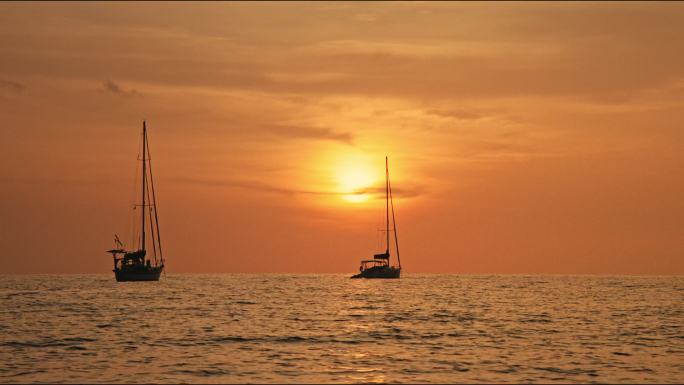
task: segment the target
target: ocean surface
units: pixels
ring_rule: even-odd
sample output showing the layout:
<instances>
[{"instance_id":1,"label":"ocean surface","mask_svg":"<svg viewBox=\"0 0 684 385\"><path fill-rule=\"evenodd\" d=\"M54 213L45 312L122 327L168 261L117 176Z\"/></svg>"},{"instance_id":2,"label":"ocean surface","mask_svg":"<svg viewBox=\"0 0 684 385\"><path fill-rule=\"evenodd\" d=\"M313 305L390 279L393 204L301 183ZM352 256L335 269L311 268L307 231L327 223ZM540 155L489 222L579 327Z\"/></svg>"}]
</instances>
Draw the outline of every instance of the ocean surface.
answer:
<instances>
[{"instance_id":1,"label":"ocean surface","mask_svg":"<svg viewBox=\"0 0 684 385\"><path fill-rule=\"evenodd\" d=\"M125 382L242 383L246 382L309 383L419 382L666 383L684 383L684 277L562 276L508 276L406 275L399 280L350 280L348 275L168 275L156 283L116 283L111 275L62 275L0 276L0 382Z\"/></svg>"}]
</instances>

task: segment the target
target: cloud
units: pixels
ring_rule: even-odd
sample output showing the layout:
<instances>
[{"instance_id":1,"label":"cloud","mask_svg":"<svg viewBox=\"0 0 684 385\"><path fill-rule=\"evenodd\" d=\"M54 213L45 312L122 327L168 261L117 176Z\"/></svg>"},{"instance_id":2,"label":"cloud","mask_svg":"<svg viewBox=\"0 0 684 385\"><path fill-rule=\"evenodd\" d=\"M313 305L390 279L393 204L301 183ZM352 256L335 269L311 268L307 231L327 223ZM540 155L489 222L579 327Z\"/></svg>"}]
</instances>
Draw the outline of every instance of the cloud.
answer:
<instances>
[{"instance_id":1,"label":"cloud","mask_svg":"<svg viewBox=\"0 0 684 385\"><path fill-rule=\"evenodd\" d=\"M140 95L138 91L134 89L128 90L129 91L124 90L121 86L110 79L103 82L104 90L111 93L127 97Z\"/></svg>"},{"instance_id":2,"label":"cloud","mask_svg":"<svg viewBox=\"0 0 684 385\"><path fill-rule=\"evenodd\" d=\"M20 93L25 89L25 85L22 84L18 82L0 79L0 90L6 90L13 93Z\"/></svg>"},{"instance_id":3,"label":"cloud","mask_svg":"<svg viewBox=\"0 0 684 385\"><path fill-rule=\"evenodd\" d=\"M467 108L461 108L441 107L439 108L429 108L424 111L425 114L434 116L445 119L460 121L459 123L468 124L486 124L482 121L497 121L507 126L525 123L524 119L516 115L512 115L505 111L499 109Z\"/></svg>"},{"instance_id":4,"label":"cloud","mask_svg":"<svg viewBox=\"0 0 684 385\"><path fill-rule=\"evenodd\" d=\"M314 191L300 190L281 187L276 186L257 181L238 179L216 179L192 177L174 177L169 180L181 183L233 188L240 188L287 195L302 194L324 194Z\"/></svg>"},{"instance_id":5,"label":"cloud","mask_svg":"<svg viewBox=\"0 0 684 385\"><path fill-rule=\"evenodd\" d=\"M655 7L642 4L564 4L560 7L540 4L511 7L486 7L457 4L417 4L388 7L384 4L365 3L348 7L275 5L265 8L238 5L201 7L179 6L160 14L156 5L134 8L103 4L91 5L57 5L48 10L27 5L4 10L9 16L0 23L0 45L7 60L0 62L0 72L33 76L38 74L50 77L100 79L105 75L138 83L262 91L274 93L381 95L410 99L439 99L530 95L578 97L582 99L619 100L643 89L665 85L682 76L683 51L672 49L673 43L682 39L681 4L671 3ZM122 96L127 91L110 80L105 85L105 90ZM357 22L382 16L383 27L378 29L377 22ZM28 22L30 33L18 34ZM294 19L299 27L289 28Z\"/></svg>"},{"instance_id":6,"label":"cloud","mask_svg":"<svg viewBox=\"0 0 684 385\"><path fill-rule=\"evenodd\" d=\"M320 191L299 189L295 189L277 186L253 180L235 179L218 179L191 177L175 177L170 180L181 183L202 185L233 188L240 188L278 194L289 195L309 194L314 195L347 195L341 193Z\"/></svg>"},{"instance_id":7,"label":"cloud","mask_svg":"<svg viewBox=\"0 0 684 385\"><path fill-rule=\"evenodd\" d=\"M424 194L424 187L416 185L408 188L404 187L399 188L395 187L392 187L392 197L410 198L417 197ZM384 198L386 191L384 186L380 187L373 187L362 189L357 190L352 193L354 194L370 194L376 197L382 197Z\"/></svg>"},{"instance_id":8,"label":"cloud","mask_svg":"<svg viewBox=\"0 0 684 385\"><path fill-rule=\"evenodd\" d=\"M355 15L354 14L354 19L361 22L374 22L378 20L378 18L376 15L369 13L360 13Z\"/></svg>"},{"instance_id":9,"label":"cloud","mask_svg":"<svg viewBox=\"0 0 684 385\"><path fill-rule=\"evenodd\" d=\"M385 191L385 187L371 187L357 190L350 192L344 192L317 190L297 189L282 186L278 186L252 180L236 179L217 179L194 177L173 177L168 180L181 183L210 186L232 188L240 188L270 193L286 195L308 195L331 196L361 195L368 194L376 197L384 197ZM393 188L392 191L394 197L412 198L424 194L423 188L419 186L415 186L411 188Z\"/></svg>"},{"instance_id":10,"label":"cloud","mask_svg":"<svg viewBox=\"0 0 684 385\"><path fill-rule=\"evenodd\" d=\"M475 112L474 110L460 109L431 109L426 111L427 114L439 116L440 117L453 118L461 120L477 120L490 116L482 112Z\"/></svg>"},{"instance_id":11,"label":"cloud","mask_svg":"<svg viewBox=\"0 0 684 385\"><path fill-rule=\"evenodd\" d=\"M329 128L321 128L308 126L292 125L265 125L260 127L259 126L261 132L284 137L293 138L316 139L337 141L348 144L352 144L353 140L353 135L348 132L336 132Z\"/></svg>"},{"instance_id":12,"label":"cloud","mask_svg":"<svg viewBox=\"0 0 684 385\"><path fill-rule=\"evenodd\" d=\"M302 52L309 54L317 54L332 55L337 57L344 56L369 56L372 58L380 56L384 56L392 58L417 57L448 56L447 51L454 46L442 44L436 44L433 41L420 43L410 43L395 41L348 40L329 40L320 42L298 49Z\"/></svg>"}]
</instances>

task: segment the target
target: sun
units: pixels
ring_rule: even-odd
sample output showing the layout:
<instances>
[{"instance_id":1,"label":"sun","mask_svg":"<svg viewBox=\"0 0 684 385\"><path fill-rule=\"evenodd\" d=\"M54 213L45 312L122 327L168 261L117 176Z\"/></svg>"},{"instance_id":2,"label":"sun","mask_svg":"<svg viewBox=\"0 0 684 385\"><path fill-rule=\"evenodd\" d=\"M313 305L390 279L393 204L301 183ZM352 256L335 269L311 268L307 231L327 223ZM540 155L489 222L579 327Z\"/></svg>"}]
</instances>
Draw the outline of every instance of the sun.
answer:
<instances>
[{"instance_id":1,"label":"sun","mask_svg":"<svg viewBox=\"0 0 684 385\"><path fill-rule=\"evenodd\" d=\"M338 192L345 201L353 203L360 203L369 200L371 196L370 188L375 184L378 179L378 171L374 168L366 157L359 155L353 155L346 157L338 162L335 172L337 184Z\"/></svg>"}]
</instances>

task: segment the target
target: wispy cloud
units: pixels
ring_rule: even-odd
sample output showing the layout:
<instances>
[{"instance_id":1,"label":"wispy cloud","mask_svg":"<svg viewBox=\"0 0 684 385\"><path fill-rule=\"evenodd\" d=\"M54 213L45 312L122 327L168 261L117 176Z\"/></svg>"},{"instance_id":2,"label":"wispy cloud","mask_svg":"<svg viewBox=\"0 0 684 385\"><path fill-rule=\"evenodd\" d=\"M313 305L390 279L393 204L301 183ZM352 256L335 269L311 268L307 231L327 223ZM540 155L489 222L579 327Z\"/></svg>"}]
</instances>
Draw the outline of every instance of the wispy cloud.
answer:
<instances>
[{"instance_id":1,"label":"wispy cloud","mask_svg":"<svg viewBox=\"0 0 684 385\"><path fill-rule=\"evenodd\" d=\"M374 22L378 20L378 18L375 14L369 13L360 13L353 16L356 21L365 22Z\"/></svg>"},{"instance_id":2,"label":"wispy cloud","mask_svg":"<svg viewBox=\"0 0 684 385\"><path fill-rule=\"evenodd\" d=\"M468 121L473 122L483 120L495 120L509 124L519 124L524 122L524 120L518 116L509 114L510 113L504 111L495 109L471 108L459 108L442 107L438 108L431 108L424 111L426 114L442 118L451 119L461 121Z\"/></svg>"},{"instance_id":3,"label":"wispy cloud","mask_svg":"<svg viewBox=\"0 0 684 385\"><path fill-rule=\"evenodd\" d=\"M412 198L424 195L425 191L422 186L414 185L416 186L402 187L400 188L396 187L392 187L392 196L395 197L408 198ZM352 193L355 194L368 194L373 195L377 197L384 197L386 191L384 186L380 187L371 187L357 190Z\"/></svg>"},{"instance_id":4,"label":"wispy cloud","mask_svg":"<svg viewBox=\"0 0 684 385\"><path fill-rule=\"evenodd\" d=\"M323 195L324 193L313 191L294 189L272 185L257 181L241 179L216 179L196 177L174 177L169 180L179 183L201 185L232 188L241 188L265 192L282 194L286 195L305 194L318 194Z\"/></svg>"},{"instance_id":5,"label":"wispy cloud","mask_svg":"<svg viewBox=\"0 0 684 385\"><path fill-rule=\"evenodd\" d=\"M261 132L284 137L293 138L301 138L329 140L337 141L348 144L352 144L354 138L352 134L348 132L337 132L330 128L323 128L301 125L265 125L260 127L259 126Z\"/></svg>"},{"instance_id":6,"label":"wispy cloud","mask_svg":"<svg viewBox=\"0 0 684 385\"><path fill-rule=\"evenodd\" d=\"M56 6L47 13L31 6L5 7L0 39L5 59L0 65L0 72L102 81L107 76L158 85L203 86L225 89L256 90L273 93L380 95L410 99L453 99L536 95L598 100L617 100L641 90L666 85L681 77L684 55L670 43L682 38L681 5L674 3L655 7L643 5L535 5L516 7L474 7L469 4L404 4L397 6L364 3L347 7L278 5L262 8L245 5L179 6L160 15L156 6L130 8L101 3L94 7L77 4ZM105 90L122 96L131 93L112 80L105 82ZM292 20L301 20L302 28L288 28ZM31 32L17 39L15 32L26 28ZM386 24L378 29L376 18Z\"/></svg>"},{"instance_id":7,"label":"wispy cloud","mask_svg":"<svg viewBox=\"0 0 684 385\"><path fill-rule=\"evenodd\" d=\"M385 192L385 187L370 187L346 192L317 190L299 189L282 186L272 185L258 181L242 179L217 179L197 177L174 177L169 180L180 183L231 188L240 188L263 192L280 194L285 195L308 195L331 196L362 195L371 195L377 197L384 196ZM392 188L393 197L412 198L424 194L424 189L418 185L411 188Z\"/></svg>"},{"instance_id":8,"label":"wispy cloud","mask_svg":"<svg viewBox=\"0 0 684 385\"><path fill-rule=\"evenodd\" d=\"M4 80L0 79L0 89L15 93L20 93L25 89L25 85L21 83L14 81Z\"/></svg>"},{"instance_id":9,"label":"wispy cloud","mask_svg":"<svg viewBox=\"0 0 684 385\"><path fill-rule=\"evenodd\" d=\"M483 112L479 111L464 109L458 109L430 109L425 112L431 115L435 115L440 117L453 118L461 120L476 120L484 118L490 116L490 115Z\"/></svg>"},{"instance_id":10,"label":"wispy cloud","mask_svg":"<svg viewBox=\"0 0 684 385\"><path fill-rule=\"evenodd\" d=\"M128 90L124 90L121 86L110 79L103 82L104 90L113 94L119 95L127 97L141 95L137 90L133 89Z\"/></svg>"}]
</instances>

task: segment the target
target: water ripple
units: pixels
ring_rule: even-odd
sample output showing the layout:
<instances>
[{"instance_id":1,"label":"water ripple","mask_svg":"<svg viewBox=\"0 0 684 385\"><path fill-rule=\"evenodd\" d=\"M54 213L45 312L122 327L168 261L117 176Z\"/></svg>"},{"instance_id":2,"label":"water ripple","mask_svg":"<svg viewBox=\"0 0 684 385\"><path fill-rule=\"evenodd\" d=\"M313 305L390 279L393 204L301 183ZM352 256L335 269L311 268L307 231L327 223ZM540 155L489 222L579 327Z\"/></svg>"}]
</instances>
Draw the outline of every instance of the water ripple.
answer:
<instances>
[{"instance_id":1,"label":"water ripple","mask_svg":"<svg viewBox=\"0 0 684 385\"><path fill-rule=\"evenodd\" d=\"M601 382L684 383L684 307L681 294L684 289L684 277L497 276L408 275L397 281L354 281L343 275L170 275L156 284L117 283L105 275L59 276L0 276L0 331L0 382L219 382L310 383L323 382L450 382Z\"/></svg>"}]
</instances>

